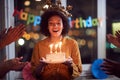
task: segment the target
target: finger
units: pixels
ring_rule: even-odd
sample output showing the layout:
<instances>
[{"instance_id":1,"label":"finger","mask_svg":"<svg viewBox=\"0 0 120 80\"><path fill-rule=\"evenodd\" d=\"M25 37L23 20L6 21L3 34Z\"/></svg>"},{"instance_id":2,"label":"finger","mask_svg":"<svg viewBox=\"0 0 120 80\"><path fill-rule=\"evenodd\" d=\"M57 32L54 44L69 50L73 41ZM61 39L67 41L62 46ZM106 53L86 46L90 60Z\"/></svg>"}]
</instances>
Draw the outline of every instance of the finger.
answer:
<instances>
[{"instance_id":1,"label":"finger","mask_svg":"<svg viewBox=\"0 0 120 80\"><path fill-rule=\"evenodd\" d=\"M20 58L19 56L19 61L23 59L23 56L21 56Z\"/></svg>"},{"instance_id":2,"label":"finger","mask_svg":"<svg viewBox=\"0 0 120 80\"><path fill-rule=\"evenodd\" d=\"M100 66L102 68L109 68L113 69L114 68L114 64L104 61L103 62Z\"/></svg>"},{"instance_id":3,"label":"finger","mask_svg":"<svg viewBox=\"0 0 120 80\"><path fill-rule=\"evenodd\" d=\"M113 70L106 68L101 68L101 70L102 70L107 74L112 75L113 74Z\"/></svg>"},{"instance_id":4,"label":"finger","mask_svg":"<svg viewBox=\"0 0 120 80\"><path fill-rule=\"evenodd\" d=\"M114 69L112 68L106 67L102 67L99 69L106 71L112 71Z\"/></svg>"},{"instance_id":5,"label":"finger","mask_svg":"<svg viewBox=\"0 0 120 80\"><path fill-rule=\"evenodd\" d=\"M108 34L107 36L107 40L108 42L112 42L117 38L112 35L112 34Z\"/></svg>"},{"instance_id":6,"label":"finger","mask_svg":"<svg viewBox=\"0 0 120 80\"><path fill-rule=\"evenodd\" d=\"M118 30L118 31L120 35L120 30Z\"/></svg>"},{"instance_id":7,"label":"finger","mask_svg":"<svg viewBox=\"0 0 120 80\"><path fill-rule=\"evenodd\" d=\"M47 63L45 58L43 56L40 61L40 62L45 63Z\"/></svg>"},{"instance_id":8,"label":"finger","mask_svg":"<svg viewBox=\"0 0 120 80\"><path fill-rule=\"evenodd\" d=\"M42 60L46 60L43 56L41 59Z\"/></svg>"},{"instance_id":9,"label":"finger","mask_svg":"<svg viewBox=\"0 0 120 80\"><path fill-rule=\"evenodd\" d=\"M108 71L104 71L105 73L109 75L113 75L114 74Z\"/></svg>"},{"instance_id":10,"label":"finger","mask_svg":"<svg viewBox=\"0 0 120 80\"><path fill-rule=\"evenodd\" d=\"M115 35L119 38L120 38L120 31L116 31Z\"/></svg>"},{"instance_id":11,"label":"finger","mask_svg":"<svg viewBox=\"0 0 120 80\"><path fill-rule=\"evenodd\" d=\"M108 59L104 59L104 61L110 64L115 64L116 62L112 60Z\"/></svg>"},{"instance_id":12,"label":"finger","mask_svg":"<svg viewBox=\"0 0 120 80\"><path fill-rule=\"evenodd\" d=\"M7 31L8 32L12 30L13 29L12 26L10 26Z\"/></svg>"},{"instance_id":13,"label":"finger","mask_svg":"<svg viewBox=\"0 0 120 80\"><path fill-rule=\"evenodd\" d=\"M21 25L17 27L15 31L14 29L14 34L15 38L14 39L16 40L21 37L24 33L25 29L25 25Z\"/></svg>"},{"instance_id":14,"label":"finger","mask_svg":"<svg viewBox=\"0 0 120 80\"><path fill-rule=\"evenodd\" d=\"M46 61L42 60L39 61L42 63L46 63Z\"/></svg>"},{"instance_id":15,"label":"finger","mask_svg":"<svg viewBox=\"0 0 120 80\"><path fill-rule=\"evenodd\" d=\"M10 40L8 41L10 42L15 41L23 35L25 28L25 26L21 24L20 26L16 27L14 27L11 31L10 30L8 34L11 34L8 36ZM13 36L14 36L14 37L13 38Z\"/></svg>"},{"instance_id":16,"label":"finger","mask_svg":"<svg viewBox=\"0 0 120 80\"><path fill-rule=\"evenodd\" d=\"M109 38L110 38L111 35L112 37L112 34L107 34L106 37Z\"/></svg>"},{"instance_id":17,"label":"finger","mask_svg":"<svg viewBox=\"0 0 120 80\"><path fill-rule=\"evenodd\" d=\"M19 57L15 58L15 59L19 61L23 59L22 55L21 57L17 58Z\"/></svg>"},{"instance_id":18,"label":"finger","mask_svg":"<svg viewBox=\"0 0 120 80\"><path fill-rule=\"evenodd\" d=\"M24 35L24 31L20 31L20 32L16 34L14 39L16 40L23 36Z\"/></svg>"},{"instance_id":19,"label":"finger","mask_svg":"<svg viewBox=\"0 0 120 80\"><path fill-rule=\"evenodd\" d=\"M103 69L107 69L110 70L115 68L113 66L105 65L101 65L100 68Z\"/></svg>"},{"instance_id":20,"label":"finger","mask_svg":"<svg viewBox=\"0 0 120 80\"><path fill-rule=\"evenodd\" d=\"M25 25L21 24L16 27L16 28L20 29L25 28Z\"/></svg>"}]
</instances>

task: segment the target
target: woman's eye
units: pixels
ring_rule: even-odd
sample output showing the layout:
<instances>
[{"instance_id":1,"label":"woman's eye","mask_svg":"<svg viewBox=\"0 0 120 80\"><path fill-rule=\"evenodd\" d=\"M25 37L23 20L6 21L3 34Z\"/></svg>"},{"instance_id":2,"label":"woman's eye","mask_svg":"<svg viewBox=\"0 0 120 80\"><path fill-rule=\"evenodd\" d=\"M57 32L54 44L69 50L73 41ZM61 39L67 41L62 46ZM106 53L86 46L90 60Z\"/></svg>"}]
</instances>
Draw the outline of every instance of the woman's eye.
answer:
<instances>
[{"instance_id":1,"label":"woman's eye","mask_svg":"<svg viewBox=\"0 0 120 80\"><path fill-rule=\"evenodd\" d=\"M52 26L54 24L52 23L48 23L49 26Z\"/></svg>"},{"instance_id":2,"label":"woman's eye","mask_svg":"<svg viewBox=\"0 0 120 80\"><path fill-rule=\"evenodd\" d=\"M61 25L61 23L57 23L57 25Z\"/></svg>"},{"instance_id":3,"label":"woman's eye","mask_svg":"<svg viewBox=\"0 0 120 80\"><path fill-rule=\"evenodd\" d=\"M53 26L58 25L60 26L62 24L58 22L59 23L48 23L49 26Z\"/></svg>"}]
</instances>

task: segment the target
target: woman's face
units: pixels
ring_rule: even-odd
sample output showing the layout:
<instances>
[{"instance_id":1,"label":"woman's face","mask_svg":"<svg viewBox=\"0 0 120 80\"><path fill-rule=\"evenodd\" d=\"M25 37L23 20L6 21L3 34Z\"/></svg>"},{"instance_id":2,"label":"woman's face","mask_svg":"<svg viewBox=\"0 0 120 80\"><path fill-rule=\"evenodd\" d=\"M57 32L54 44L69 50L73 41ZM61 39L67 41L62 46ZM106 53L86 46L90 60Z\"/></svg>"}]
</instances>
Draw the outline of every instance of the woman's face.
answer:
<instances>
[{"instance_id":1,"label":"woman's face","mask_svg":"<svg viewBox=\"0 0 120 80\"><path fill-rule=\"evenodd\" d=\"M63 24L62 19L58 16L52 16L48 21L48 27L50 34L50 36L54 37L58 37L62 35L61 34L63 29Z\"/></svg>"}]
</instances>

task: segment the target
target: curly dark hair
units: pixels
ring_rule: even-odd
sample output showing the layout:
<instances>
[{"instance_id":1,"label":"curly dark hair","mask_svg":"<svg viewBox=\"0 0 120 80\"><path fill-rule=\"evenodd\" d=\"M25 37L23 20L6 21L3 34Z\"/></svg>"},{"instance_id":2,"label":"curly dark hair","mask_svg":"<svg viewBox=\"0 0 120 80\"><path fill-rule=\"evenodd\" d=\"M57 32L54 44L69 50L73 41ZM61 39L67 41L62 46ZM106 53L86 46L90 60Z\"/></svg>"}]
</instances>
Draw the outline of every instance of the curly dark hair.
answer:
<instances>
[{"instance_id":1,"label":"curly dark hair","mask_svg":"<svg viewBox=\"0 0 120 80\"><path fill-rule=\"evenodd\" d=\"M68 20L68 19L62 12L55 10L57 11L53 10L49 10L45 12L44 12L42 16L41 17L40 30L41 34L45 35L46 36L50 36L50 33L48 29L48 21L51 17L56 15L60 17L61 17L63 24L63 29L61 34L64 36L67 35L68 31L69 31L70 27Z\"/></svg>"}]
</instances>

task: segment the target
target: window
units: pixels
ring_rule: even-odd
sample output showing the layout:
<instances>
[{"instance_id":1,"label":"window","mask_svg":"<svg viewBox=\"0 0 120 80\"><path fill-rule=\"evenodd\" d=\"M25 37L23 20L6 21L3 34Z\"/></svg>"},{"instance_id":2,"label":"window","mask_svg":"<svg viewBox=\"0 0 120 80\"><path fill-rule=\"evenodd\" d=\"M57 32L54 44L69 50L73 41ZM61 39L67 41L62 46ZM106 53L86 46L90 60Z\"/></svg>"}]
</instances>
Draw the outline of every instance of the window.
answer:
<instances>
[{"instance_id":1,"label":"window","mask_svg":"<svg viewBox=\"0 0 120 80\"><path fill-rule=\"evenodd\" d=\"M77 41L79 45L80 50L83 64L88 64L94 61L97 57L97 27L98 23L97 14L97 0L87 0L89 1L81 0L75 0L77 1L71 0L67 0L67 5L72 5L73 7L73 9L69 12L71 12L73 16L69 18L69 21L71 25L71 29L69 33L69 36L77 40ZM32 19L30 23L29 21L31 20L20 20L18 16L15 16L15 24L18 25L20 23L26 24L27 28L26 33L27 34L23 36L21 40L23 40L25 42L22 46L16 42L16 56L22 56L24 57L23 61L30 61L33 48L35 43L40 40L43 36L44 35L39 34L39 25L34 26L34 21L32 24ZM29 1L27 0L15 0L15 8L19 11L23 12L24 14L24 19L26 19L25 17L26 15L33 16L41 15L42 11L41 12L41 7L45 2L45 0L41 0L40 2L35 2L35 0L28 0L30 1L29 7L28 5L26 6L24 5L25 1ZM55 0L50 0L53 2L55 2Z\"/></svg>"},{"instance_id":2,"label":"window","mask_svg":"<svg viewBox=\"0 0 120 80\"><path fill-rule=\"evenodd\" d=\"M70 11L72 14L73 15L70 20L71 22L71 29L69 33L69 36L77 40L77 42L78 42L81 54L81 56L83 64L89 64L94 61L97 57L97 24L98 26L97 17L97 0L74 0L76 1L72 0L67 0L67 5L72 5L73 7L74 8Z\"/></svg>"},{"instance_id":3,"label":"window","mask_svg":"<svg viewBox=\"0 0 120 80\"><path fill-rule=\"evenodd\" d=\"M114 1L110 0L112 1L106 0L107 2L106 1L107 5L107 10L106 8L107 12L107 27L106 31L107 29L107 34L109 34L109 33L114 35L115 37L115 31L120 30L120 4L119 6L120 2L119 0ZM106 44L106 50L107 58L118 61L120 61L120 49L118 48L114 45L108 42L106 42L107 46Z\"/></svg>"}]
</instances>

